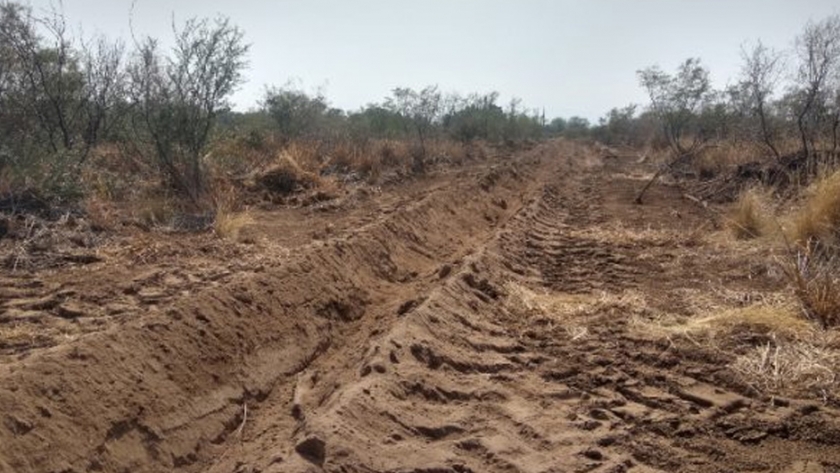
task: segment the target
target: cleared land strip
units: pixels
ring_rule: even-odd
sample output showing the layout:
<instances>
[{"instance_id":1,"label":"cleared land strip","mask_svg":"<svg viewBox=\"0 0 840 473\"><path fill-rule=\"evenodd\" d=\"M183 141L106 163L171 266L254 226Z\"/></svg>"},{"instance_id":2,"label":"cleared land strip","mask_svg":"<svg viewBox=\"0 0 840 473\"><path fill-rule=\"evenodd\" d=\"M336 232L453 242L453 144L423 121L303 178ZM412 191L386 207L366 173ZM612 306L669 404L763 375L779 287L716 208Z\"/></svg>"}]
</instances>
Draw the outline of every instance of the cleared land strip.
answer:
<instances>
[{"instance_id":1,"label":"cleared land strip","mask_svg":"<svg viewBox=\"0 0 840 473\"><path fill-rule=\"evenodd\" d=\"M662 320L708 317L699 306L742 307L745 295L772 292L774 282L755 276L743 254L725 252L696 235L707 223L706 210L681 198L680 189L664 185L652 188L644 207L631 204L640 180L632 162L602 163L576 148L553 143L503 162L470 168L400 209L355 230L296 250L285 263L258 274L251 274L125 324L0 367L0 472L169 471L227 473L332 472L506 472L737 471L824 472L840 466L840 416L834 408L816 401L766 397L730 368L736 357L755 345L734 333L720 343L672 335Z\"/></svg>"},{"instance_id":2,"label":"cleared land strip","mask_svg":"<svg viewBox=\"0 0 840 473\"><path fill-rule=\"evenodd\" d=\"M543 158L552 154L546 146L506 161L472 167L451 180L452 186L427 195L401 210L359 230L303 248L278 267L233 280L222 287L211 288L114 327L0 367L0 446L0 471L18 472L71 471L202 471L230 454L231 446L252 436L263 406L285 398L290 405L299 379L320 358L345 359L348 367L354 364L354 351L373 332L386 330L417 299L442 283L442 273L460 266L465 257L484 245L538 187L539 176L557 164ZM289 437L297 422L290 411L268 424L280 436Z\"/></svg>"}]
</instances>

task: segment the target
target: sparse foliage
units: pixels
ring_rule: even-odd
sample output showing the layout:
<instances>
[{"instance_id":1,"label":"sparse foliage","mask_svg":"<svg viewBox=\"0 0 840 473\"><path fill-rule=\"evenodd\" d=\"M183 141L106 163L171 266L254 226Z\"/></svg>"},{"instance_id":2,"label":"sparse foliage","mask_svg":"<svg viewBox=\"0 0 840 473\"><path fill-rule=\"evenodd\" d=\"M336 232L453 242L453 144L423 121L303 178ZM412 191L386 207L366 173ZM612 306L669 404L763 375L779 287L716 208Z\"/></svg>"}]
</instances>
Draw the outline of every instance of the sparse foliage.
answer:
<instances>
[{"instance_id":1,"label":"sparse foliage","mask_svg":"<svg viewBox=\"0 0 840 473\"><path fill-rule=\"evenodd\" d=\"M4 157L0 166L10 168L17 187L34 186L48 191L56 198L68 197L91 150L120 118L116 105L120 101L124 80L124 48L120 42L112 43L101 37L86 41L73 38L60 11L53 11L43 17L35 16L30 8L12 2L1 2L0 7L0 117L0 137L3 143L1 153Z\"/></svg>"},{"instance_id":2,"label":"sparse foliage","mask_svg":"<svg viewBox=\"0 0 840 473\"><path fill-rule=\"evenodd\" d=\"M131 83L130 95L139 112L134 117L134 127L136 140L142 144L148 143L152 149L151 153L172 187L196 201L204 190L202 160L218 113L228 105L228 98L241 82L248 46L244 42L242 31L225 18L212 19L191 19L179 30L175 27L176 43L171 55L163 55L155 39L147 38L139 45L130 68Z\"/></svg>"},{"instance_id":3,"label":"sparse foliage","mask_svg":"<svg viewBox=\"0 0 840 473\"><path fill-rule=\"evenodd\" d=\"M655 66L639 71L638 75L641 83L649 94L652 109L661 122L664 134L672 150L679 156L691 154L711 138L709 128L702 119L703 112L711 105L714 95L709 77L709 72L701 63L699 59L689 58L681 64L674 75L667 74Z\"/></svg>"},{"instance_id":4,"label":"sparse foliage","mask_svg":"<svg viewBox=\"0 0 840 473\"><path fill-rule=\"evenodd\" d=\"M833 15L819 22L809 22L801 35L797 38L795 50L798 61L798 67L796 73L796 87L793 92L795 98L794 107L802 148L808 157L814 154L818 132L825 121L830 100L835 98L840 78L840 15Z\"/></svg>"},{"instance_id":5,"label":"sparse foliage","mask_svg":"<svg viewBox=\"0 0 840 473\"><path fill-rule=\"evenodd\" d=\"M442 110L442 95L437 86L428 86L418 92L410 88L397 88L392 91L392 96L385 101L385 108L409 120L417 136L419 148L415 154L413 166L415 172L423 172L425 168L425 163L427 151L427 142L433 130L433 126L439 118Z\"/></svg>"},{"instance_id":6,"label":"sparse foliage","mask_svg":"<svg viewBox=\"0 0 840 473\"><path fill-rule=\"evenodd\" d=\"M742 100L748 116L758 121L757 127L762 141L778 160L782 156L775 143L779 138L779 131L770 109L773 95L782 73L782 57L780 53L765 46L760 41L750 50L742 49L742 56L743 62L738 90L742 94L738 97Z\"/></svg>"}]
</instances>

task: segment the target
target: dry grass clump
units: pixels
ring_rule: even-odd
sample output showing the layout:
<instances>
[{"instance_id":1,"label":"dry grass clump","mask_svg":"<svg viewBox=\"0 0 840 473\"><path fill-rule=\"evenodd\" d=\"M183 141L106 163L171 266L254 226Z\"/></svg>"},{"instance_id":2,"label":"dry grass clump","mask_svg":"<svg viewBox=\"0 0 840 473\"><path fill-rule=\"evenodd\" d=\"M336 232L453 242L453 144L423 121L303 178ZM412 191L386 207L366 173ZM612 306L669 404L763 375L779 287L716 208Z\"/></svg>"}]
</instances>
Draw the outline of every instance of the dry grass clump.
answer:
<instances>
[{"instance_id":1,"label":"dry grass clump","mask_svg":"<svg viewBox=\"0 0 840 473\"><path fill-rule=\"evenodd\" d=\"M676 336L694 340L700 338L710 341L727 335L740 328L744 328L762 333L776 334L795 339L807 336L813 332L813 327L801 317L799 307L792 301L772 301L770 302L761 302L742 307L723 307L707 312L688 316L654 311L631 318L631 326L635 327L638 333L650 336L668 338Z\"/></svg>"},{"instance_id":2,"label":"dry grass clump","mask_svg":"<svg viewBox=\"0 0 840 473\"><path fill-rule=\"evenodd\" d=\"M220 185L214 192L213 201L214 210L213 229L216 235L221 238L235 241L239 241L243 228L254 223L254 220L250 212L246 209L241 209L239 204L240 200L234 187L229 185L225 186Z\"/></svg>"},{"instance_id":3,"label":"dry grass clump","mask_svg":"<svg viewBox=\"0 0 840 473\"><path fill-rule=\"evenodd\" d=\"M803 390L827 396L840 386L840 351L821 341L782 341L774 340L765 344L754 347L746 353L737 357L729 367L733 371L758 390L781 393L789 392L793 393Z\"/></svg>"},{"instance_id":4,"label":"dry grass clump","mask_svg":"<svg viewBox=\"0 0 840 473\"><path fill-rule=\"evenodd\" d=\"M811 332L813 327L800 317L800 312L796 304L790 303L775 304L771 303L756 303L749 306L724 309L708 316L693 318L685 326L686 331L690 332L731 330L737 327L748 327L777 334L781 334L795 338Z\"/></svg>"},{"instance_id":5,"label":"dry grass clump","mask_svg":"<svg viewBox=\"0 0 840 473\"><path fill-rule=\"evenodd\" d=\"M221 238L230 240L239 241L242 234L242 229L254 223L252 216L248 211L241 211L239 212L233 211L223 206L216 209L213 227L215 234Z\"/></svg>"},{"instance_id":6,"label":"dry grass clump","mask_svg":"<svg viewBox=\"0 0 840 473\"><path fill-rule=\"evenodd\" d=\"M647 227L643 228L638 228L619 222L610 222L603 225L569 230L569 236L609 244L622 244L629 243L657 247L669 245L677 246L689 239L698 236L692 234L687 236L684 230L680 229ZM699 230L700 236L704 233Z\"/></svg>"},{"instance_id":7,"label":"dry grass clump","mask_svg":"<svg viewBox=\"0 0 840 473\"><path fill-rule=\"evenodd\" d=\"M117 210L111 201L91 196L86 199L82 204L82 208L87 219L90 223L93 230L98 231L112 230L117 227L117 223L119 219Z\"/></svg>"},{"instance_id":8,"label":"dry grass clump","mask_svg":"<svg viewBox=\"0 0 840 473\"><path fill-rule=\"evenodd\" d=\"M293 141L287 145L287 147L278 154L281 161L285 159L290 161L297 168L306 172L316 174L321 170L323 164L322 145L319 143L304 141Z\"/></svg>"},{"instance_id":9,"label":"dry grass clump","mask_svg":"<svg viewBox=\"0 0 840 473\"><path fill-rule=\"evenodd\" d=\"M537 291L514 282L509 282L504 286L508 296L507 303L509 307L518 312L528 315L536 315L554 317L572 317L605 313L621 312L623 314L643 314L649 311L647 304L643 296L639 292L630 290L619 293L578 294L554 293L547 291Z\"/></svg>"},{"instance_id":10,"label":"dry grass clump","mask_svg":"<svg viewBox=\"0 0 840 473\"><path fill-rule=\"evenodd\" d=\"M252 135L240 136L217 140L210 149L208 163L213 174L219 175L240 176L265 166L272 161L282 147L280 143L270 135L265 136L256 133Z\"/></svg>"},{"instance_id":11,"label":"dry grass clump","mask_svg":"<svg viewBox=\"0 0 840 473\"><path fill-rule=\"evenodd\" d=\"M395 168L405 166L410 160L409 146L405 141L385 140L378 140L372 146L372 152L379 157L379 161L384 168Z\"/></svg>"},{"instance_id":12,"label":"dry grass clump","mask_svg":"<svg viewBox=\"0 0 840 473\"><path fill-rule=\"evenodd\" d=\"M154 196L149 195L136 200L131 207L131 211L136 221L146 228L155 227L166 225L171 222L176 213L176 205L170 197L163 195Z\"/></svg>"},{"instance_id":13,"label":"dry grass clump","mask_svg":"<svg viewBox=\"0 0 840 473\"><path fill-rule=\"evenodd\" d=\"M359 173L367 179L368 183L372 184L376 184L381 177L383 168L381 156L373 152L368 152L359 157L357 168Z\"/></svg>"},{"instance_id":14,"label":"dry grass clump","mask_svg":"<svg viewBox=\"0 0 840 473\"><path fill-rule=\"evenodd\" d=\"M787 238L790 242L780 265L794 292L801 302L804 314L809 319L826 328L840 325L840 170L823 177L806 190L803 204L788 215Z\"/></svg>"},{"instance_id":15,"label":"dry grass clump","mask_svg":"<svg viewBox=\"0 0 840 473\"><path fill-rule=\"evenodd\" d=\"M267 191L281 195L289 195L299 190L313 187L317 182L317 176L311 172L304 169L298 162L293 154L284 152L280 154L276 160L265 169L258 172L255 178L255 185Z\"/></svg>"},{"instance_id":16,"label":"dry grass clump","mask_svg":"<svg viewBox=\"0 0 840 473\"><path fill-rule=\"evenodd\" d=\"M752 187L741 193L732 207L725 224L736 238L744 240L757 238L768 234L772 227L771 218L773 212L771 204L771 194L769 190L756 187Z\"/></svg>"},{"instance_id":17,"label":"dry grass clump","mask_svg":"<svg viewBox=\"0 0 840 473\"><path fill-rule=\"evenodd\" d=\"M442 140L431 144L429 153L435 162L445 163L452 165L462 165L468 160L469 156L468 150L463 143L449 140Z\"/></svg>"},{"instance_id":18,"label":"dry grass clump","mask_svg":"<svg viewBox=\"0 0 840 473\"><path fill-rule=\"evenodd\" d=\"M840 326L840 255L833 251L829 253L816 249L814 245L809 244L804 247L798 247L782 264L782 268L796 295L801 302L804 314L809 319L817 323L823 328Z\"/></svg>"},{"instance_id":19,"label":"dry grass clump","mask_svg":"<svg viewBox=\"0 0 840 473\"><path fill-rule=\"evenodd\" d=\"M801 246L812 244L828 249L838 249L840 241L840 170L821 179L813 185L802 208L798 210L792 218L791 234L792 240Z\"/></svg>"}]
</instances>

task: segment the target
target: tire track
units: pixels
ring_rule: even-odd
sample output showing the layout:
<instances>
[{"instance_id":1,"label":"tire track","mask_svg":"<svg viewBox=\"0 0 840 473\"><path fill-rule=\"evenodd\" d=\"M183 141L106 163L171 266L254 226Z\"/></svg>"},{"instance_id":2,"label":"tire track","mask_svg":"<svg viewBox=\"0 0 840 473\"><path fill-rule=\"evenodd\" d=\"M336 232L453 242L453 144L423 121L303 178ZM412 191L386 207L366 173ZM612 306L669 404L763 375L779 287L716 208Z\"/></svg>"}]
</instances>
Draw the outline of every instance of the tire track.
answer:
<instances>
[{"instance_id":1,"label":"tire track","mask_svg":"<svg viewBox=\"0 0 840 473\"><path fill-rule=\"evenodd\" d=\"M798 459L822 458L825 464L840 463L840 454L830 448L838 431L835 412L811 411L796 403L780 408L742 391L722 374L728 360L709 349L675 346L666 341L643 340L628 333L628 320L612 312L596 312L586 317L587 335L579 338L563 326L564 314L531 314L511 306L510 282L570 295L629 289L650 290L659 283L648 275L670 260L669 250L655 248L594 238L587 231L621 217L604 204L602 191L611 188L609 178L595 170L551 174L536 198L505 224L496 237L446 273L445 281L360 345L361 359L346 366L353 376L333 376L330 363L315 368L321 387L301 389L303 415L290 439L276 439L260 443L275 459L248 449L241 471L431 472L702 471L748 471L778 469ZM238 471L229 462L216 465L212 472ZM779 441L796 451L779 454Z\"/></svg>"}]
</instances>

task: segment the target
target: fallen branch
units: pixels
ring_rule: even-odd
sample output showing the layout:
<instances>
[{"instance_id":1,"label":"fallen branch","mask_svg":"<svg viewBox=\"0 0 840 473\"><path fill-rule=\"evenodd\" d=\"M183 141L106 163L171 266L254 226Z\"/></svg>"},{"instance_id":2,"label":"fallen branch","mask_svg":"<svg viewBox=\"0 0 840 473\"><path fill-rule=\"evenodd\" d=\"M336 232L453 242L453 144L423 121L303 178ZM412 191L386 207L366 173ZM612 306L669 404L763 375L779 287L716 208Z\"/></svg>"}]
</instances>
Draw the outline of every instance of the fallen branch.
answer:
<instances>
[{"instance_id":1,"label":"fallen branch","mask_svg":"<svg viewBox=\"0 0 840 473\"><path fill-rule=\"evenodd\" d=\"M700 149L695 150L690 150L682 154L665 166L661 166L640 192L635 199L634 202L639 205L643 204L643 197L646 192L661 175L666 171L673 169L673 167L693 157Z\"/></svg>"}]
</instances>

